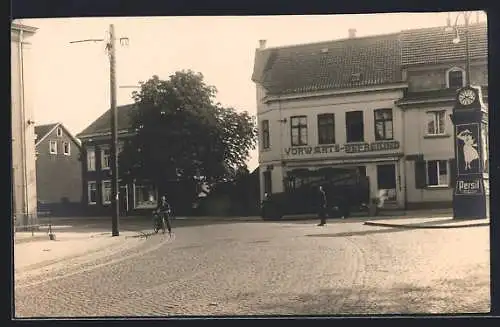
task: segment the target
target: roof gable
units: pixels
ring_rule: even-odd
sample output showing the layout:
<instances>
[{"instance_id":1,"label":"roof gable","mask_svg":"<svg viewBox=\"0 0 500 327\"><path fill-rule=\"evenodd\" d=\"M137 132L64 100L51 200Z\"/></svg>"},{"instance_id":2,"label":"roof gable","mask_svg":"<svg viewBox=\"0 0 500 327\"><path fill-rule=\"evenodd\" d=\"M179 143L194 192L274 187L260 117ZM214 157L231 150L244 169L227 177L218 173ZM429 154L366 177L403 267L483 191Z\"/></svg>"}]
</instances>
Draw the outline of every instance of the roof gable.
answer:
<instances>
[{"instance_id":1,"label":"roof gable","mask_svg":"<svg viewBox=\"0 0 500 327\"><path fill-rule=\"evenodd\" d=\"M36 138L35 143L36 147L39 144L47 137L57 128L61 128L63 132L64 133L79 147L81 147L81 143L80 140L73 136L71 132L61 123L53 123L51 124L47 124L43 125L35 126L35 130Z\"/></svg>"},{"instance_id":2,"label":"roof gable","mask_svg":"<svg viewBox=\"0 0 500 327\"><path fill-rule=\"evenodd\" d=\"M35 140L35 144L37 144L43 139L61 123L50 123L52 124L47 124L35 126L34 130L35 130L36 139Z\"/></svg>"},{"instance_id":3,"label":"roof gable","mask_svg":"<svg viewBox=\"0 0 500 327\"><path fill-rule=\"evenodd\" d=\"M108 110L77 135L80 138L84 138L88 137L92 135L104 133L110 133L111 108ZM117 127L118 131L121 131L130 129L132 125L130 118L130 114L131 110L135 107L135 104L128 104L130 105L117 106L117 120L118 122Z\"/></svg>"},{"instance_id":4,"label":"roof gable","mask_svg":"<svg viewBox=\"0 0 500 327\"><path fill-rule=\"evenodd\" d=\"M261 84L271 94L294 93L332 89L339 89L401 82L402 78L400 66L400 57L399 34L388 34L368 37L364 37L278 48L273 48L257 51L255 68L253 76L255 81Z\"/></svg>"},{"instance_id":5,"label":"roof gable","mask_svg":"<svg viewBox=\"0 0 500 327\"><path fill-rule=\"evenodd\" d=\"M438 27L408 30L401 32L401 49L402 47L401 57L402 65L427 64L437 64L446 62L451 60L465 58L466 54L465 30L463 26L458 26L461 42L455 45L452 41L456 36L456 30L446 31L444 27ZM488 46L487 23L469 24L469 52L470 58L487 58L488 54Z\"/></svg>"}]
</instances>

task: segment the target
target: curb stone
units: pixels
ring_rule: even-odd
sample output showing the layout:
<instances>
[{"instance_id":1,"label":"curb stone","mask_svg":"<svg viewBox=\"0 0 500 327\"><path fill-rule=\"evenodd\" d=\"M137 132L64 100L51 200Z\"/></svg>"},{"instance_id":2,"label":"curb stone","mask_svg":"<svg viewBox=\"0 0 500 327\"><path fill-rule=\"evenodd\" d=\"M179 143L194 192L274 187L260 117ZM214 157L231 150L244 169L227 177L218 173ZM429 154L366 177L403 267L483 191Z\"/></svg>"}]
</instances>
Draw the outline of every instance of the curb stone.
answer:
<instances>
[{"instance_id":1,"label":"curb stone","mask_svg":"<svg viewBox=\"0 0 500 327\"><path fill-rule=\"evenodd\" d=\"M362 224L370 226L389 227L395 228L418 229L441 229L464 228L471 227L490 226L489 222L487 223L475 223L459 225L430 225L408 224L400 224L380 223L367 221Z\"/></svg>"}]
</instances>

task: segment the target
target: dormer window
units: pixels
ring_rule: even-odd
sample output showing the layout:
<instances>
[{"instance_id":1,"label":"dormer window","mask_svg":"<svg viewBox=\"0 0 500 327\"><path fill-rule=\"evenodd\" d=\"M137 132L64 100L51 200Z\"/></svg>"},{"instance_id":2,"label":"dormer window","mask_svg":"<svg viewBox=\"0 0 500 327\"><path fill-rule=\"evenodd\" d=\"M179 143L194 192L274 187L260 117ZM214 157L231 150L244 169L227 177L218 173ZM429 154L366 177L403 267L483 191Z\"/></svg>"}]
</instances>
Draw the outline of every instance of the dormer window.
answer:
<instances>
[{"instance_id":1,"label":"dormer window","mask_svg":"<svg viewBox=\"0 0 500 327\"><path fill-rule=\"evenodd\" d=\"M462 69L457 67L453 67L446 72L446 82L447 88L453 89L457 89L461 88L465 86L465 79L466 81L465 71Z\"/></svg>"}]
</instances>

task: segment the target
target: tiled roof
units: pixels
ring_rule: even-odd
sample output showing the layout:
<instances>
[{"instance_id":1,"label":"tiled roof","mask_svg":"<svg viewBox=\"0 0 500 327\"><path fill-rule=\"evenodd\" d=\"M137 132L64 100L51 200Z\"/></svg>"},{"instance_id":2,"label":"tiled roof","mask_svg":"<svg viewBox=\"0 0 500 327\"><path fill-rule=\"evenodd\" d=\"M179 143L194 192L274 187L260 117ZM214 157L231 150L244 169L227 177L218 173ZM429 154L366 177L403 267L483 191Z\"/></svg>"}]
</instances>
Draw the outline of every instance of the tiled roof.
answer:
<instances>
[{"instance_id":1,"label":"tiled roof","mask_svg":"<svg viewBox=\"0 0 500 327\"><path fill-rule=\"evenodd\" d=\"M401 82L399 34L386 35L372 36L309 44L260 50L256 51L253 79L267 89L268 93L273 94L305 92L339 88L345 88ZM359 79L356 78L356 74L360 74Z\"/></svg>"},{"instance_id":2,"label":"tiled roof","mask_svg":"<svg viewBox=\"0 0 500 327\"><path fill-rule=\"evenodd\" d=\"M264 49L256 51L252 80L262 85L270 95L348 88L402 82L401 70L405 65L422 64L438 64L451 60L465 58L465 40L464 29L459 25L459 34L462 41L455 45L452 41L456 37L455 31L447 31L443 27L437 27L408 30L393 34L364 37L316 43ZM472 58L487 58L487 23L469 25L469 53ZM355 74L360 74L358 81Z\"/></svg>"},{"instance_id":3,"label":"tiled roof","mask_svg":"<svg viewBox=\"0 0 500 327\"><path fill-rule=\"evenodd\" d=\"M82 138L88 137L88 136L101 133L109 133L111 121L110 122L111 114L111 109L109 109L86 128L82 132L77 135L77 137ZM131 126L130 115L131 109L136 105L132 104L121 106L117 106L117 120L118 122L117 127L118 131L128 130Z\"/></svg>"},{"instance_id":4,"label":"tiled roof","mask_svg":"<svg viewBox=\"0 0 500 327\"><path fill-rule=\"evenodd\" d=\"M403 66L417 64L436 64L459 58L465 58L465 31L462 25L458 29L461 42L457 44L453 44L452 40L456 37L456 30L446 31L444 27L425 28L421 29L408 30L401 32L401 63ZM469 24L469 52L470 58L487 58L488 54L488 42L487 27L486 23Z\"/></svg>"},{"instance_id":5,"label":"tiled roof","mask_svg":"<svg viewBox=\"0 0 500 327\"><path fill-rule=\"evenodd\" d=\"M58 123L50 123L52 124L47 124L35 126L35 130L36 138L35 143L37 143L53 129L58 125L60 124Z\"/></svg>"}]
</instances>

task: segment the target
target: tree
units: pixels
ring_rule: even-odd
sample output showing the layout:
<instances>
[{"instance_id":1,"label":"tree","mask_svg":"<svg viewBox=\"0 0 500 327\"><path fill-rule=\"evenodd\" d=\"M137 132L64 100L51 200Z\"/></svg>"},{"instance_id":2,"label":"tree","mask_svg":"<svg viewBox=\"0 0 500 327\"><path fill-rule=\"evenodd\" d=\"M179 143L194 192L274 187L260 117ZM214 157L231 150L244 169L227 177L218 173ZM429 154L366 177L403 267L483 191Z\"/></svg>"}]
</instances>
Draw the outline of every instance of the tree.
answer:
<instances>
[{"instance_id":1,"label":"tree","mask_svg":"<svg viewBox=\"0 0 500 327\"><path fill-rule=\"evenodd\" d=\"M166 187L169 181L177 180L192 182L201 176L209 184L233 177L238 168L245 165L251 149L255 149L257 131L254 117L245 112L238 112L233 108L226 108L215 102L216 88L205 83L202 74L189 71L181 71L174 74L167 80L160 80L157 75L145 82L141 82L141 91L133 93L135 108L131 113L132 128L136 132L125 145L120 157L121 172L123 177L145 178L154 182L160 189Z\"/></svg>"}]
</instances>

